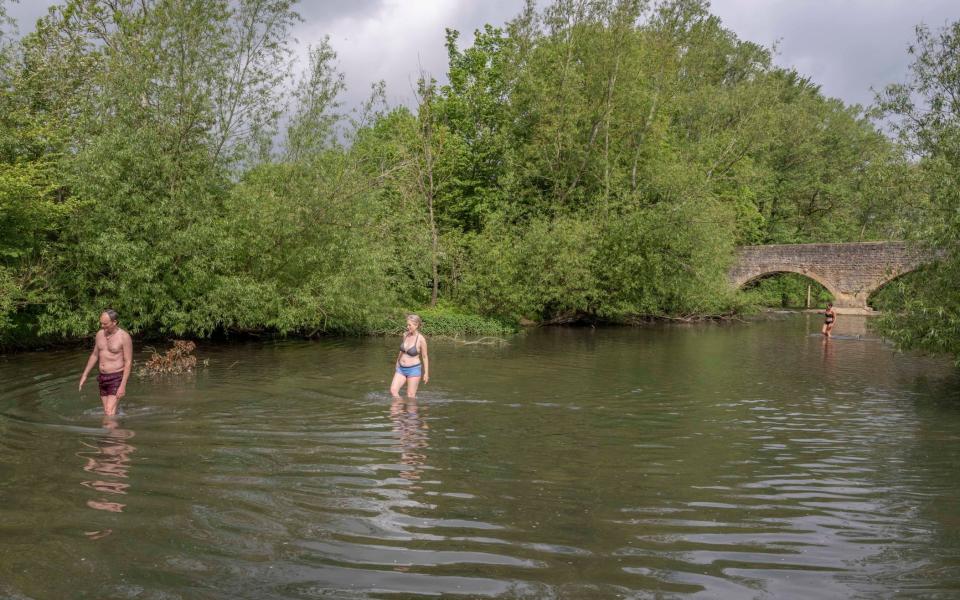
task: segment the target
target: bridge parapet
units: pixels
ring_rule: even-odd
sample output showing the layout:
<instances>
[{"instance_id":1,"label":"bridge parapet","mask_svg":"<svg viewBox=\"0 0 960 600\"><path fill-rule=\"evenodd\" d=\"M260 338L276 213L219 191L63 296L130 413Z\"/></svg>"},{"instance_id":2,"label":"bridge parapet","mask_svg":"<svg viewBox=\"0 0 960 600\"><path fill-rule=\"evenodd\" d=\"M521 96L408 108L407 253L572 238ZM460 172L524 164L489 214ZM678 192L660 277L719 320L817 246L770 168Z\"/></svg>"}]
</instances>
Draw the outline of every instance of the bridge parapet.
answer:
<instances>
[{"instance_id":1,"label":"bridge parapet","mask_svg":"<svg viewBox=\"0 0 960 600\"><path fill-rule=\"evenodd\" d=\"M834 296L834 304L839 307L867 309L867 300L871 293L886 283L931 261L936 257L930 252L904 242L893 241L853 243L746 246L737 248L737 259L729 274L731 283L738 288L762 276L780 272L792 272L801 274L820 283Z\"/></svg>"}]
</instances>

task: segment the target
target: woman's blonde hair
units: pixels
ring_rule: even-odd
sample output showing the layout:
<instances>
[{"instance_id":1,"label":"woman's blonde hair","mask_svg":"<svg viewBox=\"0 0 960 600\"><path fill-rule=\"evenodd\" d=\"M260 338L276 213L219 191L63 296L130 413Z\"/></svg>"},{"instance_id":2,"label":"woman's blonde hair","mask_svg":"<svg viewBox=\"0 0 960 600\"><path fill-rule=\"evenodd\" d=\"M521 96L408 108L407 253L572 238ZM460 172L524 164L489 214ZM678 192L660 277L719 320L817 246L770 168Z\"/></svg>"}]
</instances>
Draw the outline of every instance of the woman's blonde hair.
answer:
<instances>
[{"instance_id":1,"label":"woman's blonde hair","mask_svg":"<svg viewBox=\"0 0 960 600\"><path fill-rule=\"evenodd\" d=\"M406 320L410 320L414 322L419 330L422 324L422 319L419 315L410 313L406 316Z\"/></svg>"}]
</instances>

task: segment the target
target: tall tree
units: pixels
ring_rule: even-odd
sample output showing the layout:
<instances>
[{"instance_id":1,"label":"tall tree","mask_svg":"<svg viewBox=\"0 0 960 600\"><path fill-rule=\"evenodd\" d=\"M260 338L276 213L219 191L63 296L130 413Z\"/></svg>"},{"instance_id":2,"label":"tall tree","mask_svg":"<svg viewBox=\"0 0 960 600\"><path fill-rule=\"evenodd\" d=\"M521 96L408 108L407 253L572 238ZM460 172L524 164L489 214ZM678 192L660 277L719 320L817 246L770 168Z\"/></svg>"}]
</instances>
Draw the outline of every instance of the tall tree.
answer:
<instances>
[{"instance_id":1,"label":"tall tree","mask_svg":"<svg viewBox=\"0 0 960 600\"><path fill-rule=\"evenodd\" d=\"M56 288L61 292L40 318L42 331L75 334L89 329L89 316L109 302L126 314L129 327L175 331L211 331L218 322L201 308L225 260L219 253L226 193L237 167L259 160L279 114L281 81L288 77L289 29L298 18L290 2L278 0L124 0L108 3L91 0L72 0L52 10L25 42L23 72L37 110L66 123L72 153L66 174L69 189L82 205L65 224L56 258Z\"/></svg>"},{"instance_id":2,"label":"tall tree","mask_svg":"<svg viewBox=\"0 0 960 600\"><path fill-rule=\"evenodd\" d=\"M919 214L920 219L911 232L914 240L941 255L941 260L904 284L906 301L903 313L887 316L882 322L884 330L904 347L950 353L960 361L960 21L956 21L935 32L925 25L916 27L916 40L907 50L913 58L907 82L887 86L877 99L877 111L888 118L889 125L912 155L919 171L920 180L927 203Z\"/></svg>"},{"instance_id":3,"label":"tall tree","mask_svg":"<svg viewBox=\"0 0 960 600\"><path fill-rule=\"evenodd\" d=\"M65 219L77 206L66 186L63 172L65 151L69 146L62 122L39 113L28 91L29 85L21 69L23 49L13 42L8 33L15 25L6 13L4 3L0 1L0 345L30 342L35 336L35 321L44 304L55 292L51 284L55 254L52 250Z\"/></svg>"}]
</instances>

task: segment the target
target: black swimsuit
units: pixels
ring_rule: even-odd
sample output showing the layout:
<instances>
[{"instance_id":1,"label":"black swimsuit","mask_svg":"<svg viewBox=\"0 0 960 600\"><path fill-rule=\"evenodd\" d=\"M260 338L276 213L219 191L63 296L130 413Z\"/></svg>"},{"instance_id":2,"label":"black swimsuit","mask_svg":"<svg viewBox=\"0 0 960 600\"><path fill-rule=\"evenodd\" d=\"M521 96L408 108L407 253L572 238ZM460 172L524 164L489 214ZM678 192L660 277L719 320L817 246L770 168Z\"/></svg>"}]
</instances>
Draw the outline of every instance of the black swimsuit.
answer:
<instances>
[{"instance_id":1,"label":"black swimsuit","mask_svg":"<svg viewBox=\"0 0 960 600\"><path fill-rule=\"evenodd\" d=\"M826 313L825 311L825 324L829 324L828 325L833 323L835 318L833 313Z\"/></svg>"}]
</instances>

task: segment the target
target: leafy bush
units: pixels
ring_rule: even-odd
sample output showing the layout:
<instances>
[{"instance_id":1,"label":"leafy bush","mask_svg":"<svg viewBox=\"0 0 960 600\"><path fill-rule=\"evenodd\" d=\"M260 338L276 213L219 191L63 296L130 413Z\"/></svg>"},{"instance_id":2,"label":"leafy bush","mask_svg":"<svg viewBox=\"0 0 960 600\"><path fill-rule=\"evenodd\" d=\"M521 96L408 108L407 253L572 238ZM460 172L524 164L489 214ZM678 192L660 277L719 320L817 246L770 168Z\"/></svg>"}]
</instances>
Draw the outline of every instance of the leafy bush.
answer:
<instances>
[{"instance_id":1,"label":"leafy bush","mask_svg":"<svg viewBox=\"0 0 960 600\"><path fill-rule=\"evenodd\" d=\"M821 307L834 298L821 284L799 274L791 273L781 273L757 280L741 291L745 302L750 304L765 307L802 308L806 306L808 285L810 287L811 307Z\"/></svg>"},{"instance_id":2,"label":"leafy bush","mask_svg":"<svg viewBox=\"0 0 960 600\"><path fill-rule=\"evenodd\" d=\"M477 336L504 336L514 334L519 330L517 324L506 320L479 316L449 307L439 306L437 307L424 307L410 312L417 314L423 319L422 330L425 335L434 336L458 337ZM400 335L406 327L405 315L410 313L397 313L396 315L382 319L379 323L371 324L371 332L386 335Z\"/></svg>"}]
</instances>

